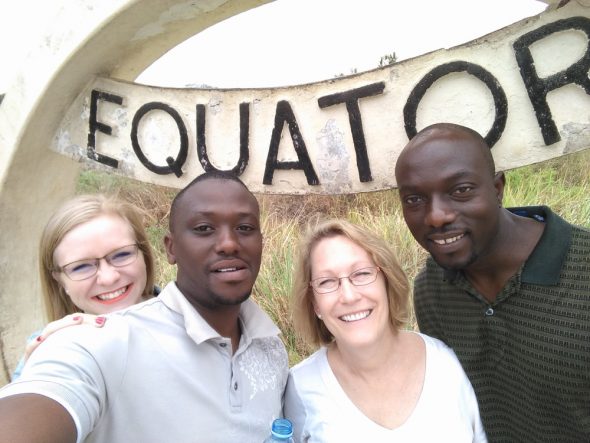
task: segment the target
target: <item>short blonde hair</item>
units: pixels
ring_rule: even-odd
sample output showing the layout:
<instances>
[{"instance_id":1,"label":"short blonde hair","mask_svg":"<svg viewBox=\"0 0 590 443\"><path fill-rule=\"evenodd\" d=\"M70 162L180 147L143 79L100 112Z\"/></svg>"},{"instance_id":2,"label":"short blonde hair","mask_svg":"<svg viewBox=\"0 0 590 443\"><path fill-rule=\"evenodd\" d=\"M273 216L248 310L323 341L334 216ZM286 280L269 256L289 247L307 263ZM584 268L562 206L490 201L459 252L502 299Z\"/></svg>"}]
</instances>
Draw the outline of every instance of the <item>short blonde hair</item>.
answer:
<instances>
[{"instance_id":1,"label":"short blonde hair","mask_svg":"<svg viewBox=\"0 0 590 443\"><path fill-rule=\"evenodd\" d=\"M389 320L395 331L401 329L407 324L410 303L409 296L409 283L406 275L400 265L394 252L383 239L366 229L345 220L332 219L318 222L310 226L300 241L298 254L294 270L294 281L292 293L293 312L295 328L307 342L316 346L326 345L332 342L334 338L322 321L318 319L315 313L313 302L314 293L310 285L311 277L311 251L322 239L340 236L346 237L364 249L369 254L376 266L380 268L384 276L389 306Z\"/></svg>"},{"instance_id":2,"label":"short blonde hair","mask_svg":"<svg viewBox=\"0 0 590 443\"><path fill-rule=\"evenodd\" d=\"M43 300L48 321L54 321L70 314L81 311L74 304L63 288L54 278L52 272L58 267L54 260L54 251L61 242L66 234L76 227L105 214L116 215L127 221L132 228L139 249L143 254L146 267L146 286L143 292L143 297L148 298L153 295L154 277L154 256L145 231L143 217L140 209L129 203L112 196L100 194L90 195L78 195L69 200L56 210L47 223L43 231L39 246L39 266Z\"/></svg>"}]
</instances>

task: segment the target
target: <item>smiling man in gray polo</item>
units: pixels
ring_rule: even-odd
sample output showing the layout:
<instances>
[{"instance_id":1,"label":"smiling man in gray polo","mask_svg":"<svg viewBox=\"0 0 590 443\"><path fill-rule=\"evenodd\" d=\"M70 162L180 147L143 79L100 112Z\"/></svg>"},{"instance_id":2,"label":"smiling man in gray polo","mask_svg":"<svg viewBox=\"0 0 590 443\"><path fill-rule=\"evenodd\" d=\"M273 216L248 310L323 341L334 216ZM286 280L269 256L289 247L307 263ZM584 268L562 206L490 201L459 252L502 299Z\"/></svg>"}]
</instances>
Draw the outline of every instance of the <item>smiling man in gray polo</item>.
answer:
<instances>
[{"instance_id":1,"label":"smiling man in gray polo","mask_svg":"<svg viewBox=\"0 0 590 443\"><path fill-rule=\"evenodd\" d=\"M249 297L260 267L262 247L258 202L238 178L224 174L206 173L196 179L177 195L171 207L170 231L165 240L168 260L177 265L177 281L169 283L158 297L110 316L103 330L85 326L67 328L54 334L35 351L18 381L3 388L0 394L0 442L126 442L159 443L167 441L178 443L243 441L260 443L268 433L273 420L281 415L282 396L288 373L288 359L277 328L270 319Z\"/></svg>"}]
</instances>

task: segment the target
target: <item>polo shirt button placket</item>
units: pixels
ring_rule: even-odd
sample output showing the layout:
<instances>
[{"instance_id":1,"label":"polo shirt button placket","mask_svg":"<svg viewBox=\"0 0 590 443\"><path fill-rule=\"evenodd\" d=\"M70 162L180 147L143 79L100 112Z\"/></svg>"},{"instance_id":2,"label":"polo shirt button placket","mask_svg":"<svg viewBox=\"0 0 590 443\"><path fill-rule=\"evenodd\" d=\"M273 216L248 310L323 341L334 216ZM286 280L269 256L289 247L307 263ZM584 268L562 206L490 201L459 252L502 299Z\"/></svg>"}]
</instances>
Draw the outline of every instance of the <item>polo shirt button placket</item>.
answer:
<instances>
[{"instance_id":1,"label":"polo shirt button placket","mask_svg":"<svg viewBox=\"0 0 590 443\"><path fill-rule=\"evenodd\" d=\"M238 388L239 388L239 384L235 375L232 374L230 389L230 403L233 408L242 408L242 398L241 393Z\"/></svg>"},{"instance_id":2,"label":"polo shirt button placket","mask_svg":"<svg viewBox=\"0 0 590 443\"><path fill-rule=\"evenodd\" d=\"M240 381L239 374L238 365L235 354L231 359L231 375L229 388L229 393L230 403L233 408L237 408L236 411L243 406L242 401L242 397L240 389L239 391L240 386L239 379Z\"/></svg>"}]
</instances>

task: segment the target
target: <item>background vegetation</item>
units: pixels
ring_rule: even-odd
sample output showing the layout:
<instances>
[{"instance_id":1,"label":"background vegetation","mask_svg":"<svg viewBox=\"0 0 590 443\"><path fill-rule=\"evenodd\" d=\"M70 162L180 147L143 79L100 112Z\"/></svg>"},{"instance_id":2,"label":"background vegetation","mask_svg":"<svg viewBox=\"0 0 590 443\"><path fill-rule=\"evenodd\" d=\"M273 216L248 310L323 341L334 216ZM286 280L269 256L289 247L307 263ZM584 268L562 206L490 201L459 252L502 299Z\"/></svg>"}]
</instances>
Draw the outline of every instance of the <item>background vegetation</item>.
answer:
<instances>
[{"instance_id":1,"label":"background vegetation","mask_svg":"<svg viewBox=\"0 0 590 443\"><path fill-rule=\"evenodd\" d=\"M291 284L293 256L300 232L310 218L319 215L345 218L365 226L386 238L395 250L410 279L414 278L426 256L407 230L401 214L396 190L361 194L336 196L307 195L302 196L258 195L262 211L262 221L265 249L260 273L252 296L280 327L293 365L313 351L299 339L292 326L289 305L289 291ZM572 223L590 227L590 149L558 159L507 172L507 184L504 200L504 206L547 205ZM157 283L163 286L175 277L175 269L166 262L162 239L167 229L169 205L177 190L150 185L110 174L88 170L81 174L78 185L78 192L102 192L115 193L145 209L149 236L156 252ZM413 322L408 327L415 327Z\"/></svg>"}]
</instances>

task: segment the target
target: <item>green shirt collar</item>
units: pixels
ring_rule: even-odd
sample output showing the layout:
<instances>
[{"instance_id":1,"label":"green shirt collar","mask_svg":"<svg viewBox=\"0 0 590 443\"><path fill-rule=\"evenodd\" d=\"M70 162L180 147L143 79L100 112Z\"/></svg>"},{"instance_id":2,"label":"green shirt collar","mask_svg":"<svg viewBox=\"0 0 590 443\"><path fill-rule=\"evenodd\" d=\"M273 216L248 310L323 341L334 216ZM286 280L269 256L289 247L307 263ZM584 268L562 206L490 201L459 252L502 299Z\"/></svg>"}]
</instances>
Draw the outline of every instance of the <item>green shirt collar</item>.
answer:
<instances>
[{"instance_id":1,"label":"green shirt collar","mask_svg":"<svg viewBox=\"0 0 590 443\"><path fill-rule=\"evenodd\" d=\"M537 245L525 263L521 276L521 281L527 283L545 285L556 285L559 281L561 269L570 246L571 240L572 228L570 224L554 213L547 206L532 206L528 207L506 208L510 211L518 215L530 217L539 220L544 220L546 226L542 235Z\"/></svg>"},{"instance_id":2,"label":"green shirt collar","mask_svg":"<svg viewBox=\"0 0 590 443\"><path fill-rule=\"evenodd\" d=\"M544 285L554 285L558 284L562 267L571 243L572 227L569 223L551 211L550 207L542 206L529 206L525 207L505 208L516 215L533 218L546 224L544 231L537 245L525 263L520 274L521 282L526 283ZM444 279L451 282L456 281L457 271L444 270Z\"/></svg>"}]
</instances>

